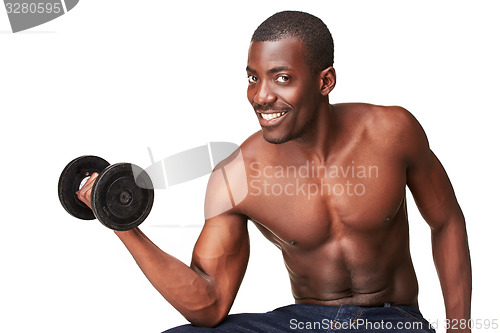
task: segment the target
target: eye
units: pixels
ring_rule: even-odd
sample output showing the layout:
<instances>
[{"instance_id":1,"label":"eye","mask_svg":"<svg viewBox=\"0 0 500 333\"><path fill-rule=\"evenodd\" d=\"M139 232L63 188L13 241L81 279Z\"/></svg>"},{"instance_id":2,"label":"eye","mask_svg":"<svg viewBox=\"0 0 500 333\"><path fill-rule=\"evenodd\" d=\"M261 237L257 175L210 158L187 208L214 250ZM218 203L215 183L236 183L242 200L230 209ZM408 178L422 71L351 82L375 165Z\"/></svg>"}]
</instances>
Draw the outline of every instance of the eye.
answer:
<instances>
[{"instance_id":1,"label":"eye","mask_svg":"<svg viewBox=\"0 0 500 333\"><path fill-rule=\"evenodd\" d=\"M290 79L291 78L287 75L279 75L276 79L277 82L281 83L285 83L289 81Z\"/></svg>"},{"instance_id":2,"label":"eye","mask_svg":"<svg viewBox=\"0 0 500 333\"><path fill-rule=\"evenodd\" d=\"M252 75L248 75L248 82L249 84L253 84L257 82L257 80L258 80L256 76Z\"/></svg>"}]
</instances>

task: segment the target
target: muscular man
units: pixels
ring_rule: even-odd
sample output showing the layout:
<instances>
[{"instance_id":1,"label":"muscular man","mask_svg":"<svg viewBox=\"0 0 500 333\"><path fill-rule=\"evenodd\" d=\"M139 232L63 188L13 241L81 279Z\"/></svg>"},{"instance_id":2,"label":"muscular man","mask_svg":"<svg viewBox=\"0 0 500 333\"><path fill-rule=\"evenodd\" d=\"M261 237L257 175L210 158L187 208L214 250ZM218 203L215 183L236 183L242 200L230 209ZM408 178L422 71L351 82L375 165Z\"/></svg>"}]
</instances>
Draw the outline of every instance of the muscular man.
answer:
<instances>
[{"instance_id":1,"label":"muscular man","mask_svg":"<svg viewBox=\"0 0 500 333\"><path fill-rule=\"evenodd\" d=\"M248 138L237 152L217 166L210 178L206 196L206 221L194 249L190 267L157 248L139 229L117 233L155 288L192 323L173 330L184 331L209 330L201 327L217 327L217 331L238 332L263 332L286 331L303 328L312 329L348 328L360 331L388 331L433 332L418 310L418 285L409 250L409 232L406 203L406 186L410 190L421 213L431 229L434 260L441 283L448 319L468 319L470 315L471 270L464 218L444 169L430 148L423 130L415 118L403 108L360 104L329 104L329 95L336 83L333 61L333 41L327 27L316 17L302 12L282 12L274 15L261 24L254 33L248 55L248 96L262 129ZM281 250L290 278L295 304L262 314L228 315L245 272L249 256L248 220L252 221L267 238ZM80 191L79 197L89 204L90 180ZM421 326L396 326L415 322Z\"/></svg>"}]
</instances>

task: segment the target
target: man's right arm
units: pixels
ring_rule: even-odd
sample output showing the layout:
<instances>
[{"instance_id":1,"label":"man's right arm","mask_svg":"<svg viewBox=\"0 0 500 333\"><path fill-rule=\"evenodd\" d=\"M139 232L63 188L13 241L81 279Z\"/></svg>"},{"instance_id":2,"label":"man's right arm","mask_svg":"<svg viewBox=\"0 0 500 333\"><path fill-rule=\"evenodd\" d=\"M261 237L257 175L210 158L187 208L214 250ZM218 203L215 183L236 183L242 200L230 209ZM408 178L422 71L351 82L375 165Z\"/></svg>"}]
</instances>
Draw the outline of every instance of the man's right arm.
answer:
<instances>
[{"instance_id":1,"label":"man's right arm","mask_svg":"<svg viewBox=\"0 0 500 333\"><path fill-rule=\"evenodd\" d=\"M231 307L244 275L248 261L249 253L249 242L246 221L243 217L235 214L228 213L207 220L194 248L191 266L187 265L160 249L141 232L138 228L123 232L115 232L126 246L145 275L162 296L188 320L194 325L213 327L222 321L227 315Z\"/></svg>"},{"instance_id":2,"label":"man's right arm","mask_svg":"<svg viewBox=\"0 0 500 333\"><path fill-rule=\"evenodd\" d=\"M227 205L228 189L225 174L216 168L210 178L207 188L205 207L206 218L204 226L194 248L191 265L187 265L162 250L146 237L139 228L126 231L116 232L148 279L166 300L171 304L188 320L194 325L212 327L220 323L227 315L232 305L246 270L249 256L249 239L247 227L247 218L236 210L236 207ZM90 192L96 175L93 175L78 193L78 198L90 206ZM241 162L232 164L237 168L242 168ZM230 171L231 165L226 165L225 169ZM247 182L243 176L242 182Z\"/></svg>"}]
</instances>

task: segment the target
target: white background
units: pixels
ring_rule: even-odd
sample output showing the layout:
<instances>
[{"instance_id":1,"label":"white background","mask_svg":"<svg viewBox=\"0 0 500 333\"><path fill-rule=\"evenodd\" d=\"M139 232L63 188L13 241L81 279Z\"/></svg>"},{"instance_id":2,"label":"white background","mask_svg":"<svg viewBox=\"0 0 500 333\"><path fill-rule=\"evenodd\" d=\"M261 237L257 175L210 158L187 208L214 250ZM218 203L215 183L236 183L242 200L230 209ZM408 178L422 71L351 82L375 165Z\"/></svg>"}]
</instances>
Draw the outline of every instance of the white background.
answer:
<instances>
[{"instance_id":1,"label":"white background","mask_svg":"<svg viewBox=\"0 0 500 333\"><path fill-rule=\"evenodd\" d=\"M254 29L269 15L284 9L305 10L322 18L332 31L335 43L335 64L338 80L331 102L363 101L378 104L404 106L414 114L426 130L431 146L446 168L466 217L473 265L473 318L482 319L500 318L498 283L499 225L498 208L498 168L500 65L498 1L255 1L247 2L126 0L82 0L71 12L53 21L22 33L12 35L5 10L0 6L0 141L1 145L0 332L157 332L186 322L149 283L114 233L96 222L80 221L69 216L59 204L56 185L60 172L69 160L84 154L98 154L113 163L127 161L147 167L150 163L147 147L151 147L156 160L213 141L241 142L260 128L246 99L246 59L249 40ZM161 248L188 263L203 221L203 200L207 177L156 192L155 207L142 229ZM231 312L262 312L294 302L280 253L251 226L251 249L250 265ZM431 254L429 229L418 213L410 197L411 250L420 285L420 304L423 314L443 332L444 306Z\"/></svg>"}]
</instances>

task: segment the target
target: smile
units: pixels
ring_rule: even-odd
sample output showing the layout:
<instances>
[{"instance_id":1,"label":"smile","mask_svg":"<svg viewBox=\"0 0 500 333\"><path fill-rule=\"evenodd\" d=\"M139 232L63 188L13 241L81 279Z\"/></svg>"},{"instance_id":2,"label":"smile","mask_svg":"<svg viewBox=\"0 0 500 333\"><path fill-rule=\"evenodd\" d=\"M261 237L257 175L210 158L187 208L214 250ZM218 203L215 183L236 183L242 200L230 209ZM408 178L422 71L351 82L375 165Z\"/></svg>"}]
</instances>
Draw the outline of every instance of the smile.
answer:
<instances>
[{"instance_id":1,"label":"smile","mask_svg":"<svg viewBox=\"0 0 500 333\"><path fill-rule=\"evenodd\" d=\"M288 113L288 111L277 112L273 113L263 113L259 111L257 111L260 125L263 127L269 128L274 127L281 123Z\"/></svg>"},{"instance_id":2,"label":"smile","mask_svg":"<svg viewBox=\"0 0 500 333\"><path fill-rule=\"evenodd\" d=\"M260 113L259 111L259 113L263 119L268 120L270 120L282 117L286 112L282 112L269 114Z\"/></svg>"}]
</instances>

